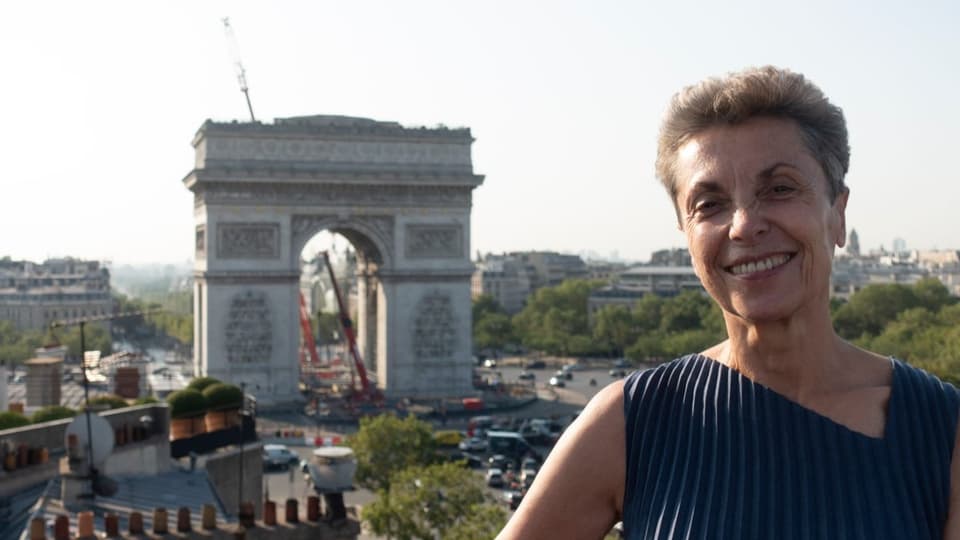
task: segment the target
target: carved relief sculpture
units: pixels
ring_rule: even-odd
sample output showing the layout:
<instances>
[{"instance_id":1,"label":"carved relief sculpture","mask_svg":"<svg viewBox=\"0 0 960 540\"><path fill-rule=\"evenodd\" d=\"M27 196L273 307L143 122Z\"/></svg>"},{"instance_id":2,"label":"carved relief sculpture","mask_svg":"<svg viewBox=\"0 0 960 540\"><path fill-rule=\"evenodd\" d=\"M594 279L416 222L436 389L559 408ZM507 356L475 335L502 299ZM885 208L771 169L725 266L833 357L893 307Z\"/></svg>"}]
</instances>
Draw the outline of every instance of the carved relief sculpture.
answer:
<instances>
[{"instance_id":1,"label":"carved relief sculpture","mask_svg":"<svg viewBox=\"0 0 960 540\"><path fill-rule=\"evenodd\" d=\"M278 223L217 223L217 257L223 259L250 259L277 258L280 254L280 244L279 237L280 227Z\"/></svg>"},{"instance_id":2,"label":"carved relief sculpture","mask_svg":"<svg viewBox=\"0 0 960 540\"><path fill-rule=\"evenodd\" d=\"M433 291L425 294L417 304L414 315L413 336L414 361L448 361L452 360L456 350L457 342L457 319L454 312L452 299L449 294L439 291Z\"/></svg>"},{"instance_id":3,"label":"carved relief sculpture","mask_svg":"<svg viewBox=\"0 0 960 540\"><path fill-rule=\"evenodd\" d=\"M233 297L228 312L225 333L225 342L227 354L227 361L232 364L266 363L270 361L272 350L272 319L266 293L248 290Z\"/></svg>"},{"instance_id":4,"label":"carved relief sculpture","mask_svg":"<svg viewBox=\"0 0 960 540\"><path fill-rule=\"evenodd\" d=\"M461 225L408 225L406 231L406 257L411 258L452 258L463 257L463 234Z\"/></svg>"}]
</instances>

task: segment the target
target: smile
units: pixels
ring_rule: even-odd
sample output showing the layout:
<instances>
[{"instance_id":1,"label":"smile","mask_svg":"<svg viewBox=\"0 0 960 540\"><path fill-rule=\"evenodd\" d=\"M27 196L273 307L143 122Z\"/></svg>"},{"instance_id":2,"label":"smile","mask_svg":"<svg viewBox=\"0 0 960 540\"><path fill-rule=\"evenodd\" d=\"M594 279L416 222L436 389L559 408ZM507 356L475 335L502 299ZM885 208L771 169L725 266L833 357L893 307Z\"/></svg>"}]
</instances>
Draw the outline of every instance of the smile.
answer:
<instances>
[{"instance_id":1,"label":"smile","mask_svg":"<svg viewBox=\"0 0 960 540\"><path fill-rule=\"evenodd\" d=\"M751 274L756 272L769 270L783 265L791 259L793 255L783 254L778 254L760 260L739 264L725 269L734 275L738 275Z\"/></svg>"}]
</instances>

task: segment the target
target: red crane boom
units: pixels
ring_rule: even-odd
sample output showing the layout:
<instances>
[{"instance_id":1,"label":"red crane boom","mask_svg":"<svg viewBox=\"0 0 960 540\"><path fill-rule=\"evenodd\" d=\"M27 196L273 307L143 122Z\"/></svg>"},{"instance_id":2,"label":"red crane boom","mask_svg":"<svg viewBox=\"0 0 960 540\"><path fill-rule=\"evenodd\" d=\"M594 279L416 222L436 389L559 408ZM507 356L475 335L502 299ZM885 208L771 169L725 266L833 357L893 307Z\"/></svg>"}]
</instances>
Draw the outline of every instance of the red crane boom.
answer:
<instances>
[{"instance_id":1,"label":"red crane boom","mask_svg":"<svg viewBox=\"0 0 960 540\"><path fill-rule=\"evenodd\" d=\"M347 338L350 351L352 357L358 374L361 381L362 393L364 397L370 398L374 397L375 392L371 390L366 370L358 350L352 322L349 316L338 286L330 259L327 251L323 251L322 254L328 270L337 302L339 311L339 319L344 333Z\"/></svg>"}]
</instances>

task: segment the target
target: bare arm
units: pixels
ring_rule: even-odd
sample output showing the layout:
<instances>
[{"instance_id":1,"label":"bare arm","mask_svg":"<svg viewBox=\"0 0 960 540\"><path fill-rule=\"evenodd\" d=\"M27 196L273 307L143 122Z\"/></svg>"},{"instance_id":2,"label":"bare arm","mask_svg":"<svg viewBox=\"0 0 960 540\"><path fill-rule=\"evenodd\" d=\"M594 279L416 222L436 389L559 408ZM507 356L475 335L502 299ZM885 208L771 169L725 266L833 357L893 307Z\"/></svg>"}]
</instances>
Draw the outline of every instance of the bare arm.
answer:
<instances>
[{"instance_id":1,"label":"bare arm","mask_svg":"<svg viewBox=\"0 0 960 540\"><path fill-rule=\"evenodd\" d=\"M952 456L951 469L950 496L947 523L946 524L943 536L945 540L960 540L960 426L958 426L954 449Z\"/></svg>"},{"instance_id":2,"label":"bare arm","mask_svg":"<svg viewBox=\"0 0 960 540\"><path fill-rule=\"evenodd\" d=\"M577 539L602 538L621 516L625 479L625 424L623 410L623 381L618 381L601 390L590 402L584 411L566 431L550 454L518 509L499 536L498 540L521 539Z\"/></svg>"}]
</instances>

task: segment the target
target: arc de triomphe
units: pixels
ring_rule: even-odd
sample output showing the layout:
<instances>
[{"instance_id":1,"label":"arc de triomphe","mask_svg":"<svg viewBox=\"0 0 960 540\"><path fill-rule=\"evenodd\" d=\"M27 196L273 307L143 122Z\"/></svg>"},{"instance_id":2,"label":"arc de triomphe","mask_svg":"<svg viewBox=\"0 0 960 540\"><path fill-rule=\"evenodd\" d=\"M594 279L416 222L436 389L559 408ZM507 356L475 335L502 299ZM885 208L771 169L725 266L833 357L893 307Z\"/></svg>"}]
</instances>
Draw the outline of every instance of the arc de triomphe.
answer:
<instances>
[{"instance_id":1,"label":"arc de triomphe","mask_svg":"<svg viewBox=\"0 0 960 540\"><path fill-rule=\"evenodd\" d=\"M471 391L470 217L472 192L484 179L472 170L470 129L408 128L392 122L337 116L310 116L274 120L274 124L205 122L194 138L195 167L182 181L193 192L196 227L194 310L194 373L249 385L263 404L278 404L298 400L298 302L301 252L307 241L322 229L338 233L350 239L358 254L358 344L365 363L376 370L377 384L388 396L460 396Z\"/></svg>"}]
</instances>

